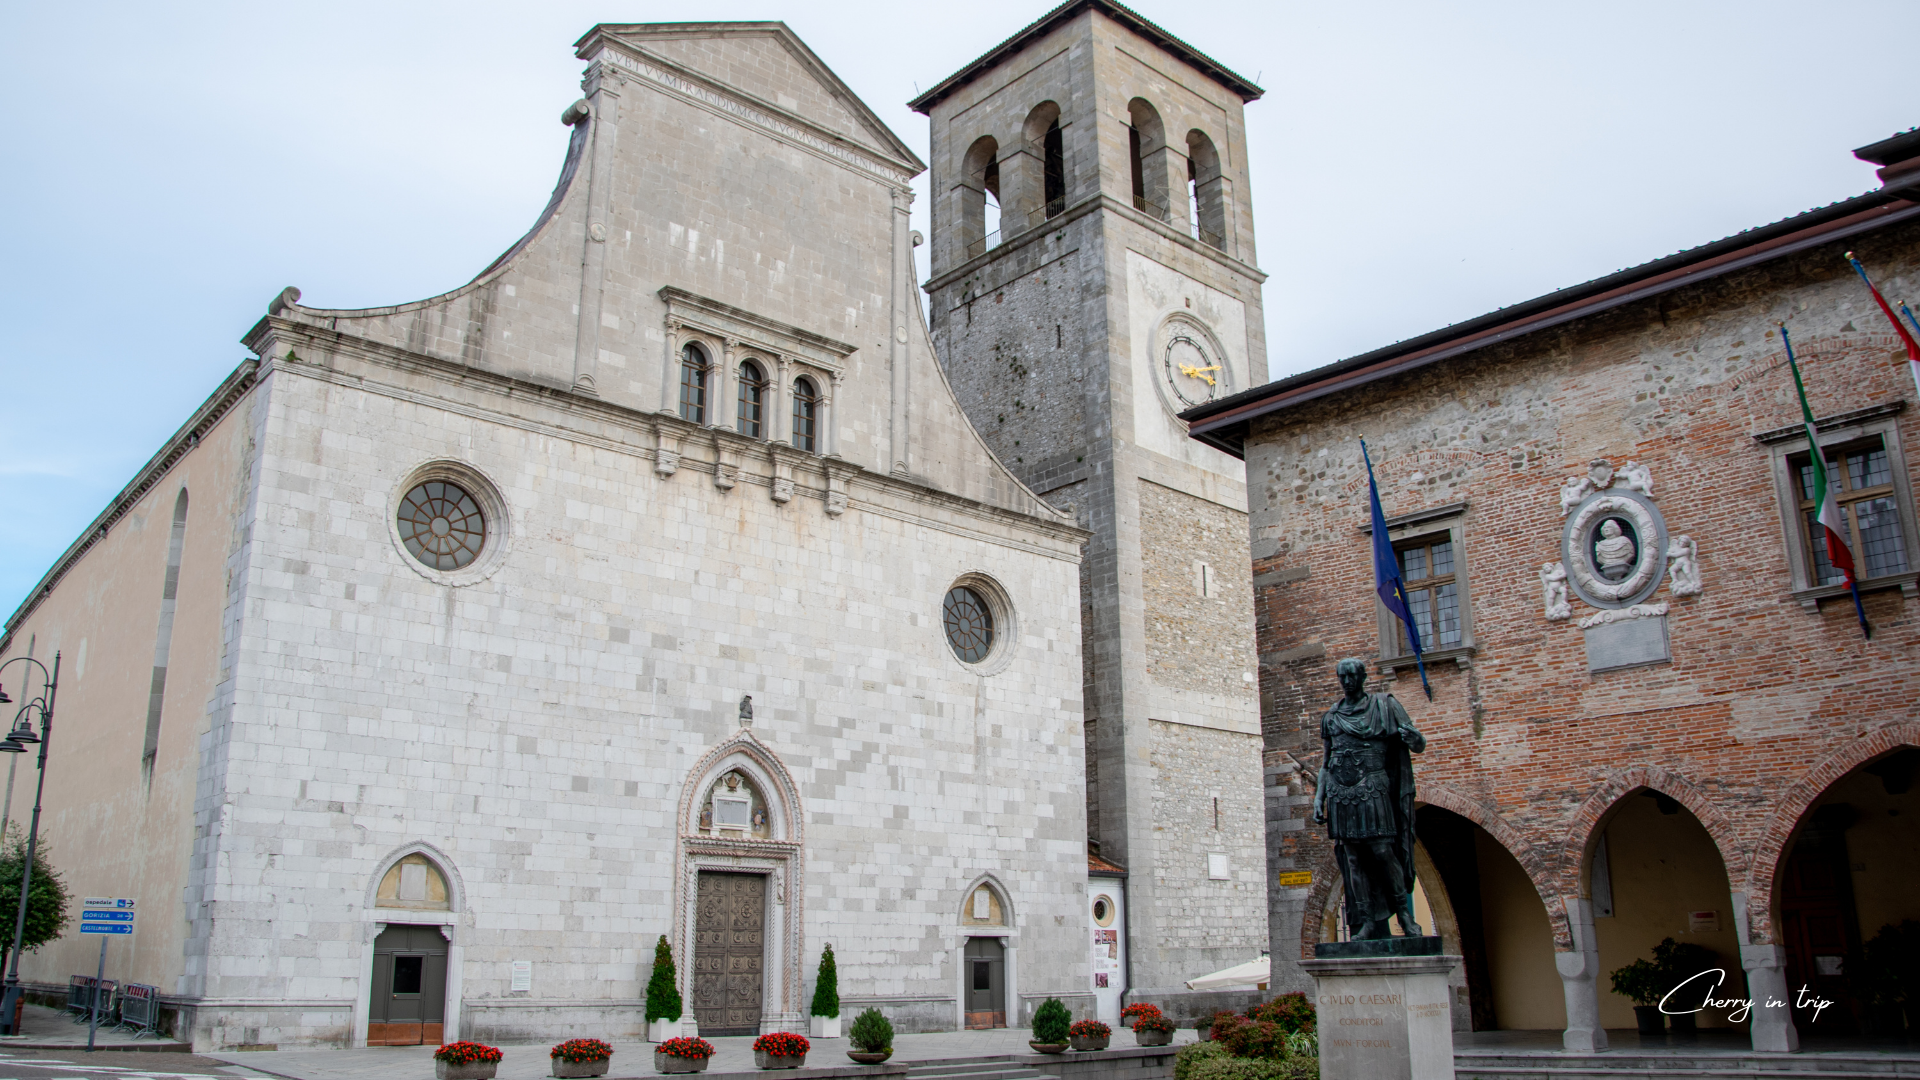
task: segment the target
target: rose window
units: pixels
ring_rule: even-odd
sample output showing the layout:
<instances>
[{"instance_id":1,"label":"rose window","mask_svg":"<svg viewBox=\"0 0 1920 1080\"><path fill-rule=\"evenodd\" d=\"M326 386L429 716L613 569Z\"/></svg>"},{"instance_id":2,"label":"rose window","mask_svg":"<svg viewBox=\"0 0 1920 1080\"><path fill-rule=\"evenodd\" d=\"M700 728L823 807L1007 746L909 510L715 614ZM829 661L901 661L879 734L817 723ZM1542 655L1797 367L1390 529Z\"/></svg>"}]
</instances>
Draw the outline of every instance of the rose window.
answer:
<instances>
[{"instance_id":1,"label":"rose window","mask_svg":"<svg viewBox=\"0 0 1920 1080\"><path fill-rule=\"evenodd\" d=\"M407 550L426 567L444 571L458 570L471 564L480 554L486 538L486 522L477 502L467 491L449 481L433 480L416 485L403 499L398 514L399 534Z\"/></svg>"}]
</instances>

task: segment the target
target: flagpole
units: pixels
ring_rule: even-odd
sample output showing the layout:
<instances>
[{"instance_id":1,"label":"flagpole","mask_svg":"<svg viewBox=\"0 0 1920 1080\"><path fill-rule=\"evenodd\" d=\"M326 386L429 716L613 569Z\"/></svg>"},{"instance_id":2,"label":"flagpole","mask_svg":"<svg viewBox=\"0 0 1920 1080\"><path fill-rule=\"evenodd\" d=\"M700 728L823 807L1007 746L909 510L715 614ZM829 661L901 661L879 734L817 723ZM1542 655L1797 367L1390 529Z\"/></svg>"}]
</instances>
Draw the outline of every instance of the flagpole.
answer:
<instances>
[{"instance_id":1,"label":"flagpole","mask_svg":"<svg viewBox=\"0 0 1920 1080\"><path fill-rule=\"evenodd\" d=\"M1433 694L1425 669L1420 635L1407 602L1396 554L1392 549L1366 444L1363 437L1360 442L1368 475L1376 583L1376 591L1383 603L1404 625L1415 656L1425 695L1431 702ZM1392 591L1391 601L1384 592L1389 586Z\"/></svg>"},{"instance_id":2,"label":"flagpole","mask_svg":"<svg viewBox=\"0 0 1920 1080\"><path fill-rule=\"evenodd\" d=\"M1827 482L1824 453L1818 442L1817 430L1794 354L1786 324L1782 322L1779 327L1795 386L1803 412L1803 419L1809 444L1810 462L1815 487L1816 519L1822 527L1831 565L1842 571L1845 576L1864 637L1871 640L1871 627L1865 617L1850 549L1838 535L1835 524L1838 520L1837 505L1833 501ZM1831 506L1833 521L1828 521ZM1844 552L1844 561L1839 557Z\"/></svg>"},{"instance_id":3,"label":"flagpole","mask_svg":"<svg viewBox=\"0 0 1920 1080\"><path fill-rule=\"evenodd\" d=\"M1916 392L1920 394L1920 341L1915 338L1893 313L1886 300L1872 281L1864 267L1851 250L1844 256L1869 289L1870 293L1893 327L1905 346L1909 361L1909 369L1916 386ZM1909 311L1909 319L1913 318Z\"/></svg>"}]
</instances>

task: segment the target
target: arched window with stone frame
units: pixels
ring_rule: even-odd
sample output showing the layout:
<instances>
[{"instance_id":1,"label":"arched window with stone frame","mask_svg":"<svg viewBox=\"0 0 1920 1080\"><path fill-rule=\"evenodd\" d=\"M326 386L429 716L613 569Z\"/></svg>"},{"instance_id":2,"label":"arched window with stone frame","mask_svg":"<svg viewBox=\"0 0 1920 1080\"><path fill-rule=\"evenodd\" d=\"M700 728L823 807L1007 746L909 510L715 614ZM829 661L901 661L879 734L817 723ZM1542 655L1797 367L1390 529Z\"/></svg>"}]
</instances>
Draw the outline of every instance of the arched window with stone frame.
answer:
<instances>
[{"instance_id":1,"label":"arched window with stone frame","mask_svg":"<svg viewBox=\"0 0 1920 1080\"><path fill-rule=\"evenodd\" d=\"M1000 215L1001 197L998 141L991 136L983 136L970 147L962 161L962 177L958 192L958 238L963 247L961 261L978 256L999 243L1001 228Z\"/></svg>"},{"instance_id":2,"label":"arched window with stone frame","mask_svg":"<svg viewBox=\"0 0 1920 1080\"><path fill-rule=\"evenodd\" d=\"M1211 139L1196 128L1187 135L1188 151L1187 157L1190 223L1191 236L1217 249L1225 250L1227 225L1226 187L1217 150Z\"/></svg>"},{"instance_id":3,"label":"arched window with stone frame","mask_svg":"<svg viewBox=\"0 0 1920 1080\"><path fill-rule=\"evenodd\" d=\"M1143 98L1134 98L1129 103L1129 167L1132 200L1134 208L1162 221L1170 219L1170 204L1165 154L1167 147L1164 125L1157 110Z\"/></svg>"},{"instance_id":4,"label":"arched window with stone frame","mask_svg":"<svg viewBox=\"0 0 1920 1080\"><path fill-rule=\"evenodd\" d=\"M708 409L708 390L711 372L711 364L705 349L699 343L689 342L682 350L679 410L681 418L695 424L706 424Z\"/></svg>"},{"instance_id":5,"label":"arched window with stone frame","mask_svg":"<svg viewBox=\"0 0 1920 1080\"><path fill-rule=\"evenodd\" d=\"M813 380L805 375L795 379L792 394L792 446L807 453L817 453L817 417L819 402L818 392Z\"/></svg>"},{"instance_id":6,"label":"arched window with stone frame","mask_svg":"<svg viewBox=\"0 0 1920 1080\"><path fill-rule=\"evenodd\" d=\"M740 434L757 439L763 437L765 425L765 398L768 384L763 370L755 360L749 359L742 361L738 368L738 387L736 427Z\"/></svg>"}]
</instances>

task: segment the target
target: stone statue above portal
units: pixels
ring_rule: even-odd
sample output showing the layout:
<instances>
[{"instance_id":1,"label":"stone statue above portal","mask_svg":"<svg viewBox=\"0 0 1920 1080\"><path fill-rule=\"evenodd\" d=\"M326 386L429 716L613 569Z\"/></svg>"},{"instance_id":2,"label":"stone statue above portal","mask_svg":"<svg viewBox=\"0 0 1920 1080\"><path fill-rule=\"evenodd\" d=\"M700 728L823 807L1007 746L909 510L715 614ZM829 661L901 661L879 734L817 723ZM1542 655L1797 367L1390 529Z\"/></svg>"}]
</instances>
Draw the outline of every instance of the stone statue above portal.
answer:
<instances>
[{"instance_id":1,"label":"stone statue above portal","mask_svg":"<svg viewBox=\"0 0 1920 1080\"><path fill-rule=\"evenodd\" d=\"M1336 671L1346 695L1322 716L1321 731L1325 756L1314 800L1313 821L1327 825L1344 885L1347 922L1356 940L1392 937L1389 919L1397 918L1405 935L1424 936L1411 911L1414 882L1414 787L1410 753L1424 751L1426 740L1412 725L1405 708L1391 695L1366 692L1366 664L1357 658L1340 660Z\"/></svg>"}]
</instances>

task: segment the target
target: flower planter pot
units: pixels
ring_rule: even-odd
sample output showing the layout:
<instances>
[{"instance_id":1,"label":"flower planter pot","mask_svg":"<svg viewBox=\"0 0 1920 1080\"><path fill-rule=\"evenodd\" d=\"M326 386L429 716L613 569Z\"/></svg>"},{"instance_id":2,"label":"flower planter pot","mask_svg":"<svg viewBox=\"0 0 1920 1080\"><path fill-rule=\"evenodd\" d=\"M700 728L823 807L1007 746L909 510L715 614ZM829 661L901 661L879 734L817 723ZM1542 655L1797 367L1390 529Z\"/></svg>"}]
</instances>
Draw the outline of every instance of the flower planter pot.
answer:
<instances>
[{"instance_id":1,"label":"flower planter pot","mask_svg":"<svg viewBox=\"0 0 1920 1080\"><path fill-rule=\"evenodd\" d=\"M435 1060L435 1080L494 1080L499 1062L473 1062L462 1064L455 1064L440 1060Z\"/></svg>"},{"instance_id":2,"label":"flower planter pot","mask_svg":"<svg viewBox=\"0 0 1920 1080\"><path fill-rule=\"evenodd\" d=\"M1174 1033L1167 1031L1150 1031L1135 1031L1136 1045L1145 1047L1170 1045ZM1210 1039L1210 1030L1202 1030L1201 1036L1204 1041Z\"/></svg>"},{"instance_id":3,"label":"flower planter pot","mask_svg":"<svg viewBox=\"0 0 1920 1080\"><path fill-rule=\"evenodd\" d=\"M1030 1040L1029 1045L1034 1052L1045 1054L1061 1054L1068 1050L1070 1043L1046 1043Z\"/></svg>"},{"instance_id":4,"label":"flower planter pot","mask_svg":"<svg viewBox=\"0 0 1920 1080\"><path fill-rule=\"evenodd\" d=\"M1078 1052L1107 1050L1110 1040L1110 1036L1100 1037L1070 1037L1070 1043L1071 1049Z\"/></svg>"},{"instance_id":5,"label":"flower planter pot","mask_svg":"<svg viewBox=\"0 0 1920 1080\"><path fill-rule=\"evenodd\" d=\"M649 1022L647 1030L647 1041L657 1043L681 1036L683 1023L681 1020L658 1019Z\"/></svg>"},{"instance_id":6,"label":"flower planter pot","mask_svg":"<svg viewBox=\"0 0 1920 1080\"><path fill-rule=\"evenodd\" d=\"M1635 1005L1633 1009L1635 1014L1638 1033L1644 1036L1656 1036L1665 1034L1665 1018L1656 1005Z\"/></svg>"},{"instance_id":7,"label":"flower planter pot","mask_svg":"<svg viewBox=\"0 0 1920 1080\"><path fill-rule=\"evenodd\" d=\"M1202 1042L1207 1042L1212 1041L1211 1026L1209 1025L1197 1029L1197 1041ZM1136 1039L1138 1039L1138 1033L1136 1033Z\"/></svg>"},{"instance_id":8,"label":"flower planter pot","mask_svg":"<svg viewBox=\"0 0 1920 1080\"><path fill-rule=\"evenodd\" d=\"M892 1048L879 1051L848 1050L847 1054L850 1059L861 1064L878 1064L887 1060L891 1056Z\"/></svg>"},{"instance_id":9,"label":"flower planter pot","mask_svg":"<svg viewBox=\"0 0 1920 1080\"><path fill-rule=\"evenodd\" d=\"M655 1052L654 1059L655 1070L662 1073L687 1073L702 1072L707 1069L710 1058L687 1058Z\"/></svg>"},{"instance_id":10,"label":"flower planter pot","mask_svg":"<svg viewBox=\"0 0 1920 1080\"><path fill-rule=\"evenodd\" d=\"M786 1069L802 1067L807 1059L805 1054L785 1056L770 1054L763 1051L754 1051L755 1064L762 1069Z\"/></svg>"},{"instance_id":11,"label":"flower planter pot","mask_svg":"<svg viewBox=\"0 0 1920 1080\"><path fill-rule=\"evenodd\" d=\"M610 1058L593 1061L572 1062L558 1057L552 1059L552 1076L558 1078L577 1078L606 1076L610 1067Z\"/></svg>"},{"instance_id":12,"label":"flower planter pot","mask_svg":"<svg viewBox=\"0 0 1920 1080\"><path fill-rule=\"evenodd\" d=\"M816 1039L828 1038L836 1039L841 1037L841 1030L842 1018L837 1016L832 1017L812 1016L810 1024L810 1037Z\"/></svg>"}]
</instances>

